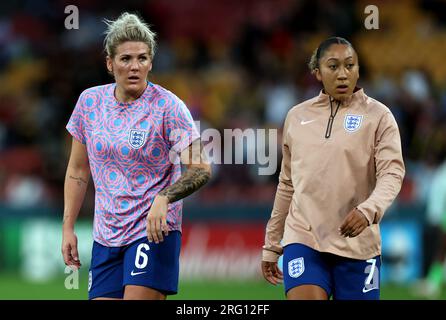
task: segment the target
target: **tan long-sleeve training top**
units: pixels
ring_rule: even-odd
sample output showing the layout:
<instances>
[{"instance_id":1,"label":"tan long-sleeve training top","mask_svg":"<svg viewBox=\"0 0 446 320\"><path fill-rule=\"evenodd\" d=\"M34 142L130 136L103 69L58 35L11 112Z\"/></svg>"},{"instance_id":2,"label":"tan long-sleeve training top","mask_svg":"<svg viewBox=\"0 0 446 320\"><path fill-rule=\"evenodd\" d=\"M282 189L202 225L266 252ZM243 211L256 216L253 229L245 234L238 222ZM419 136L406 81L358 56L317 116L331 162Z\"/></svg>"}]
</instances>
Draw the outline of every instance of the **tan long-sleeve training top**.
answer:
<instances>
[{"instance_id":1,"label":"tan long-sleeve training top","mask_svg":"<svg viewBox=\"0 0 446 320\"><path fill-rule=\"evenodd\" d=\"M276 262L283 251L283 247L292 243L301 243L321 252L327 252L341 256L364 260L381 254L381 238L378 224L382 218L385 211L396 197L400 190L405 172L398 126L391 112L385 105L367 96L362 89L358 89L349 99L340 104L332 123L331 132L328 124L330 115L335 113L338 104L334 101L331 108L329 96L322 91L318 96L295 106L289 112L285 121L283 135L283 156L277 191L271 216L266 228L265 244L263 248L263 261ZM351 238L341 236L338 230L347 214L356 207L365 215L370 225L358 236Z\"/></svg>"}]
</instances>

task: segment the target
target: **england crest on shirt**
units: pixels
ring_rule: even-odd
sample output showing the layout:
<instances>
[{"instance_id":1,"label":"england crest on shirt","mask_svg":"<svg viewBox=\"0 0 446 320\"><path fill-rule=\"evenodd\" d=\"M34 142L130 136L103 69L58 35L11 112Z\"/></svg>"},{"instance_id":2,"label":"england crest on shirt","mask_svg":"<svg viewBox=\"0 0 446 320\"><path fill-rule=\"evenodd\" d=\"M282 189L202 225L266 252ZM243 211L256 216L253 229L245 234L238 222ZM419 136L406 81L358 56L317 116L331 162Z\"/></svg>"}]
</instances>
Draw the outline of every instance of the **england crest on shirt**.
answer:
<instances>
[{"instance_id":1,"label":"england crest on shirt","mask_svg":"<svg viewBox=\"0 0 446 320\"><path fill-rule=\"evenodd\" d=\"M129 138L128 140L131 147L135 149L139 149L140 148L145 144L147 136L147 132L146 132L142 130L131 129L129 132Z\"/></svg>"},{"instance_id":2,"label":"england crest on shirt","mask_svg":"<svg viewBox=\"0 0 446 320\"><path fill-rule=\"evenodd\" d=\"M361 126L363 117L364 116L360 115L347 114L345 117L344 123L344 127L347 132L354 132L358 130Z\"/></svg>"},{"instance_id":3,"label":"england crest on shirt","mask_svg":"<svg viewBox=\"0 0 446 320\"><path fill-rule=\"evenodd\" d=\"M304 271L305 270L304 259L305 258L301 257L292 260L288 262L288 272L290 277L294 278L298 278Z\"/></svg>"}]
</instances>

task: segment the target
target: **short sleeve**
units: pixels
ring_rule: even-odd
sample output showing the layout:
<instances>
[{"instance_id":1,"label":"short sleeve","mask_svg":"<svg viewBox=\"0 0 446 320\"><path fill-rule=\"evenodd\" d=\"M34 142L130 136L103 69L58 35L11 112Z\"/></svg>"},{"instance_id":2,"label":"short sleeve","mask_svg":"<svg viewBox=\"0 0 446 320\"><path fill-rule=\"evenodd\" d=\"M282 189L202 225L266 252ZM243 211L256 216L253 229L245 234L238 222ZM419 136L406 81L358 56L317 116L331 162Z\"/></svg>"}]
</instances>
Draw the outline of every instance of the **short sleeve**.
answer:
<instances>
[{"instance_id":1,"label":"short sleeve","mask_svg":"<svg viewBox=\"0 0 446 320\"><path fill-rule=\"evenodd\" d=\"M167 106L164 117L164 137L172 150L179 154L185 149L194 141L200 137L199 132L190 112L186 105L179 99L177 98L172 100L172 103Z\"/></svg>"},{"instance_id":2,"label":"short sleeve","mask_svg":"<svg viewBox=\"0 0 446 320\"><path fill-rule=\"evenodd\" d=\"M84 91L80 96L76 104L72 114L70 118L66 127L67 131L77 140L83 144L86 144L86 138L84 110L85 104Z\"/></svg>"}]
</instances>

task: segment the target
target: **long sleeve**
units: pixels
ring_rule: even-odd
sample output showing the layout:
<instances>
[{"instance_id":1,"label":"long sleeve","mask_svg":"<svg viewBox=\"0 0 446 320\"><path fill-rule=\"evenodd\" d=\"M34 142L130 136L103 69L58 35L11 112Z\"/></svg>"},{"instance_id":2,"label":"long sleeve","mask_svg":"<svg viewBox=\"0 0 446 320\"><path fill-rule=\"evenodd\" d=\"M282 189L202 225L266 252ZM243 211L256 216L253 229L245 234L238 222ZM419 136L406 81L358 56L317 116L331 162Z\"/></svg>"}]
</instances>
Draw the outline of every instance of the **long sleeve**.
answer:
<instances>
[{"instance_id":1,"label":"long sleeve","mask_svg":"<svg viewBox=\"0 0 446 320\"><path fill-rule=\"evenodd\" d=\"M290 148L287 141L288 118L285 122L283 133L283 141L282 150L283 156L281 166L281 171L279 176L279 180L274 203L271 215L266 227L265 243L263 249L262 259L265 261L275 262L282 253L283 249L280 243L282 239L284 231L285 220L287 216L294 191L291 176L291 155Z\"/></svg>"},{"instance_id":2,"label":"long sleeve","mask_svg":"<svg viewBox=\"0 0 446 320\"><path fill-rule=\"evenodd\" d=\"M387 112L381 119L376 133L375 144L375 149L376 183L374 190L367 200L356 207L364 213L368 220L370 225L379 223L383 217L384 213L394 200L400 191L405 173L405 169L402 154L399 130L396 122L391 112Z\"/></svg>"}]
</instances>

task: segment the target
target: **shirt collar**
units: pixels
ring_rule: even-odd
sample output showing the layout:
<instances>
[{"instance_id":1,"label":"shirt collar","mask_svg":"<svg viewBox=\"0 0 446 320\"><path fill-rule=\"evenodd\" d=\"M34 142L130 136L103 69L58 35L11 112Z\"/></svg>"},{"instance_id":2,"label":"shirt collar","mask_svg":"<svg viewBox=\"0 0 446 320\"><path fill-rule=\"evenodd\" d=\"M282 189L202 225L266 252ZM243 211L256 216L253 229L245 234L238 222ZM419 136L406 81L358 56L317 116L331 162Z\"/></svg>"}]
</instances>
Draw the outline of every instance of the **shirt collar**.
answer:
<instances>
[{"instance_id":1,"label":"shirt collar","mask_svg":"<svg viewBox=\"0 0 446 320\"><path fill-rule=\"evenodd\" d=\"M361 102L365 100L366 98L363 88L357 87L355 87L353 94L348 98L343 101L340 106L341 107L347 107L356 101ZM319 104L324 105L329 104L329 102L330 96L324 92L324 89L322 89L319 94L316 102Z\"/></svg>"}]
</instances>

